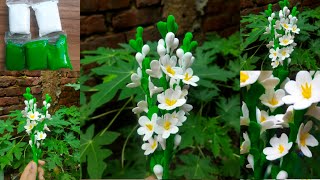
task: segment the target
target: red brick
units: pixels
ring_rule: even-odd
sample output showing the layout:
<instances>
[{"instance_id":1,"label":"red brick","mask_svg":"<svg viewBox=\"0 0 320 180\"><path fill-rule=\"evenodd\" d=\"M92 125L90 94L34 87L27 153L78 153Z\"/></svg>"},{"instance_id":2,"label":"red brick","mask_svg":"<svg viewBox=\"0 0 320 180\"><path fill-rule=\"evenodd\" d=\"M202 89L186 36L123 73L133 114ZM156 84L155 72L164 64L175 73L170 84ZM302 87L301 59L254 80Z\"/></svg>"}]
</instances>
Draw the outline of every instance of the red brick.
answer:
<instances>
[{"instance_id":1,"label":"red brick","mask_svg":"<svg viewBox=\"0 0 320 180\"><path fill-rule=\"evenodd\" d=\"M20 78L16 79L16 80L18 84L18 85L23 86L31 86L38 85L42 82L41 81L40 77L22 77L24 78Z\"/></svg>"},{"instance_id":2,"label":"red brick","mask_svg":"<svg viewBox=\"0 0 320 180\"><path fill-rule=\"evenodd\" d=\"M20 76L22 71L0 71L0 76Z\"/></svg>"},{"instance_id":3,"label":"red brick","mask_svg":"<svg viewBox=\"0 0 320 180\"><path fill-rule=\"evenodd\" d=\"M241 27L237 26L234 26L226 28L221 31L218 32L219 35L223 37L228 37L238 31L239 31L239 28Z\"/></svg>"},{"instance_id":4,"label":"red brick","mask_svg":"<svg viewBox=\"0 0 320 180\"><path fill-rule=\"evenodd\" d=\"M64 85L70 83L76 83L77 82L77 78L67 78L63 77L63 79L62 77L60 83L61 81L61 85Z\"/></svg>"},{"instance_id":5,"label":"red brick","mask_svg":"<svg viewBox=\"0 0 320 180\"><path fill-rule=\"evenodd\" d=\"M23 105L11 105L13 106L4 107L2 111L3 116L4 115L6 115L10 114L11 111L19 110L23 110L25 106Z\"/></svg>"},{"instance_id":6,"label":"red brick","mask_svg":"<svg viewBox=\"0 0 320 180\"><path fill-rule=\"evenodd\" d=\"M0 78L0 87L8 87L14 85L16 83L16 79L13 77L8 77L4 76Z\"/></svg>"},{"instance_id":7,"label":"red brick","mask_svg":"<svg viewBox=\"0 0 320 180\"><path fill-rule=\"evenodd\" d=\"M24 71L23 74L27 75L25 76L34 77L40 77L41 75L41 71Z\"/></svg>"},{"instance_id":8,"label":"red brick","mask_svg":"<svg viewBox=\"0 0 320 180\"><path fill-rule=\"evenodd\" d=\"M278 0L258 0L257 3L258 6L268 5L269 4L273 4L278 2Z\"/></svg>"},{"instance_id":9,"label":"red brick","mask_svg":"<svg viewBox=\"0 0 320 180\"><path fill-rule=\"evenodd\" d=\"M142 9L136 10L138 9L132 9L128 11L126 11L117 15L112 19L112 23L113 27L117 30L127 28L134 27L140 25L152 24L160 20L161 15L160 10L160 8L150 8L146 9Z\"/></svg>"},{"instance_id":10,"label":"red brick","mask_svg":"<svg viewBox=\"0 0 320 180\"><path fill-rule=\"evenodd\" d=\"M6 87L8 88L1 89L0 97L6 97L4 96L8 97L17 96L21 95L25 93L25 88L19 87Z\"/></svg>"},{"instance_id":11,"label":"red brick","mask_svg":"<svg viewBox=\"0 0 320 180\"><path fill-rule=\"evenodd\" d=\"M41 95L42 94L42 90L41 86L36 86L29 88L31 89L31 93L34 95L39 95L40 94Z\"/></svg>"},{"instance_id":12,"label":"red brick","mask_svg":"<svg viewBox=\"0 0 320 180\"><path fill-rule=\"evenodd\" d=\"M252 0L240 0L240 8L242 9L249 8L254 6L254 4Z\"/></svg>"},{"instance_id":13,"label":"red brick","mask_svg":"<svg viewBox=\"0 0 320 180\"><path fill-rule=\"evenodd\" d=\"M77 71L65 70L67 71L63 71L61 74L62 77L75 78L79 78L80 77L80 73L81 72Z\"/></svg>"},{"instance_id":14,"label":"red brick","mask_svg":"<svg viewBox=\"0 0 320 180\"><path fill-rule=\"evenodd\" d=\"M19 104L19 98L17 97L0 97L0 107L2 106L6 106L10 105Z\"/></svg>"},{"instance_id":15,"label":"red brick","mask_svg":"<svg viewBox=\"0 0 320 180\"><path fill-rule=\"evenodd\" d=\"M143 37L146 41L156 41L160 39L161 37L161 36L158 30L155 26L151 26L144 28ZM135 38L136 30L135 28L134 30L133 30L126 32L126 39L128 43L130 41L128 40Z\"/></svg>"},{"instance_id":16,"label":"red brick","mask_svg":"<svg viewBox=\"0 0 320 180\"><path fill-rule=\"evenodd\" d=\"M103 11L107 10L111 10L125 8L129 7L130 3L130 0L98 0L98 10Z\"/></svg>"},{"instance_id":17,"label":"red brick","mask_svg":"<svg viewBox=\"0 0 320 180\"><path fill-rule=\"evenodd\" d=\"M203 23L203 28L205 32L212 31L216 31L221 30L227 27L231 24L232 20L232 17L229 15L227 14L225 15L212 16L205 18L205 19Z\"/></svg>"},{"instance_id":18,"label":"red brick","mask_svg":"<svg viewBox=\"0 0 320 180\"><path fill-rule=\"evenodd\" d=\"M138 8L145 7L158 4L160 3L160 0L136 0L136 5Z\"/></svg>"},{"instance_id":19,"label":"red brick","mask_svg":"<svg viewBox=\"0 0 320 180\"><path fill-rule=\"evenodd\" d=\"M87 35L95 33L101 33L106 31L105 21L105 17L102 15L93 15L91 16L81 16L81 20L80 18L81 23L81 27L80 29L81 35Z\"/></svg>"},{"instance_id":20,"label":"red brick","mask_svg":"<svg viewBox=\"0 0 320 180\"><path fill-rule=\"evenodd\" d=\"M93 12L97 11L98 7L98 1L96 0L80 0L80 9L81 13L86 12Z\"/></svg>"},{"instance_id":21,"label":"red brick","mask_svg":"<svg viewBox=\"0 0 320 180\"><path fill-rule=\"evenodd\" d=\"M209 14L215 14L220 13L224 11L225 1L223 0L217 0L213 1L208 1L206 7L206 12Z\"/></svg>"},{"instance_id":22,"label":"red brick","mask_svg":"<svg viewBox=\"0 0 320 180\"><path fill-rule=\"evenodd\" d=\"M113 34L104 36L98 36L92 37L83 42L81 42L81 51L88 50L94 50L98 48L98 47L102 47L119 48L118 43L124 43L125 41L125 35L121 33L117 34Z\"/></svg>"},{"instance_id":23,"label":"red brick","mask_svg":"<svg viewBox=\"0 0 320 180\"><path fill-rule=\"evenodd\" d=\"M7 115L2 115L4 116L0 116L0 120L5 120L9 118L9 116ZM0 114L2 114L1 108L0 110Z\"/></svg>"}]
</instances>

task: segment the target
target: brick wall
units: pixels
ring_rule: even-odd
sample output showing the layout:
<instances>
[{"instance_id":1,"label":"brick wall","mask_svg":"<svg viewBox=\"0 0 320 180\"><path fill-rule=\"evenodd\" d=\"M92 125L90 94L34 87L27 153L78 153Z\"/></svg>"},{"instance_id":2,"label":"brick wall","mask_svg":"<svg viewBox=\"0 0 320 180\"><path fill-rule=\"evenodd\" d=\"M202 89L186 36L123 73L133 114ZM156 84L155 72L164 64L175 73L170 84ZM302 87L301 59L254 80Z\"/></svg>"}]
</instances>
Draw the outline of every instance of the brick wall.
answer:
<instances>
[{"instance_id":1,"label":"brick wall","mask_svg":"<svg viewBox=\"0 0 320 180\"><path fill-rule=\"evenodd\" d=\"M264 11L267 7L269 3L273 4L273 8L277 10L279 10L279 6L278 4L279 0L240 0L240 14L242 15L246 15L251 13L255 14L259 14L259 13ZM312 9L317 7L320 6L320 1L318 0L289 0L291 6L297 5L298 6L298 10L301 11L302 9L307 7Z\"/></svg>"},{"instance_id":2,"label":"brick wall","mask_svg":"<svg viewBox=\"0 0 320 180\"><path fill-rule=\"evenodd\" d=\"M154 24L160 20L164 20L170 14L174 15L179 25L178 36L190 31L195 32L196 39L202 41L206 33L216 31L223 36L227 36L239 30L239 0L174 0L81 0L81 50L90 50L99 47L118 47L117 44L127 42L134 36L136 27L141 26L145 27L144 34L144 39L149 40L158 40L160 36Z\"/></svg>"},{"instance_id":3,"label":"brick wall","mask_svg":"<svg viewBox=\"0 0 320 180\"><path fill-rule=\"evenodd\" d=\"M63 105L68 106L75 105L79 105L79 92L74 90L73 88L64 86L65 84L70 83L75 83L77 80L80 74L79 72L71 71L22 71L18 72L14 71L5 71L0 73L0 119L5 119L10 112L10 111L18 109L20 110L24 109L24 99L22 95L26 92L25 91L26 87L30 87L32 93L37 99L41 106L46 93L50 95L53 99L52 103L52 111L56 111L59 107Z\"/></svg>"}]
</instances>

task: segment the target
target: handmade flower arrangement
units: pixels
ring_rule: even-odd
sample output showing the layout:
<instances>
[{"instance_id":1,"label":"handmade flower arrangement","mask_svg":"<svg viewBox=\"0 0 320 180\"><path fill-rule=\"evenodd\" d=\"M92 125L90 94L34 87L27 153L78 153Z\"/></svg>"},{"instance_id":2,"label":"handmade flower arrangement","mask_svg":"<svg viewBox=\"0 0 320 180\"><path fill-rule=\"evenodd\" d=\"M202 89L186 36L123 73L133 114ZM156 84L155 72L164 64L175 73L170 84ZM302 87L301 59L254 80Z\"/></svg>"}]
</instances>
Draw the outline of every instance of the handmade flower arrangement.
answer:
<instances>
[{"instance_id":1,"label":"handmade flower arrangement","mask_svg":"<svg viewBox=\"0 0 320 180\"><path fill-rule=\"evenodd\" d=\"M279 12L272 12L272 6L270 3L265 13L268 17L269 24L266 28L265 34L269 34L270 42L266 45L269 49L269 57L271 61L272 68L276 68L280 65L287 67L287 65L291 62L290 55L294 50L294 47L298 44L294 43L295 35L299 34L300 30L297 25L298 18L296 17L298 13L297 7L293 7L292 11L288 8L289 4L288 0L284 0L279 2L281 9Z\"/></svg>"},{"instance_id":2,"label":"handmade flower arrangement","mask_svg":"<svg viewBox=\"0 0 320 180\"><path fill-rule=\"evenodd\" d=\"M274 76L272 71L240 71L240 81L242 100L242 114L240 121L243 138L240 149L240 153L243 159L247 159L248 163L245 167L252 168L253 175L248 175L257 179L270 178L282 179L291 178L313 178L312 169L307 169L301 168L301 175L304 170L310 177L298 177L296 168L308 163L306 158L319 157L319 150L313 148L319 145L319 123L316 121L320 120L320 108L318 104L320 101L320 73L312 71L301 71L296 74L295 80L291 80L287 77L282 83L278 77Z\"/></svg>"},{"instance_id":3,"label":"handmade flower arrangement","mask_svg":"<svg viewBox=\"0 0 320 180\"><path fill-rule=\"evenodd\" d=\"M191 66L195 60L191 52L197 46L197 42L192 40L193 36L191 32L186 33L181 46L179 48L179 39L175 37L178 27L174 17L171 15L167 17L167 22L158 21L157 26L162 38L158 41L157 50L160 59L152 60L148 55L150 48L147 44L143 44L142 34L143 30L142 26L137 28L136 39L129 42L130 46L137 51L135 58L138 63L137 73L133 73L131 77L132 82L127 85L128 88L141 87L145 94L145 99L138 102L136 107L131 111L139 115L143 113L138 122L140 126L137 131L138 134L143 136L144 143L141 147L145 155L149 156L150 164L150 170L156 175L158 179L169 179L169 172L170 162L176 148L181 143L181 137L178 133L180 128L187 119L188 112L192 110L193 106L187 103L188 90L190 86L197 86L197 82L199 81L199 77L194 74Z\"/></svg>"},{"instance_id":4,"label":"handmade flower arrangement","mask_svg":"<svg viewBox=\"0 0 320 180\"><path fill-rule=\"evenodd\" d=\"M26 132L30 137L29 143L31 147L33 155L33 161L37 163L38 163L38 159L42 157L42 151L40 147L44 144L44 140L45 140L47 136L46 131L50 131L50 130L47 125L47 121L51 120L51 116L48 111L50 107L51 98L47 93L46 96L45 101L43 101L43 106L40 110L37 106L37 101L34 97L30 92L30 88L26 88L26 93L24 94L23 95L25 99L24 104L25 102L26 108L22 111L23 117L27 118L26 119L26 123L24 127Z\"/></svg>"}]
</instances>

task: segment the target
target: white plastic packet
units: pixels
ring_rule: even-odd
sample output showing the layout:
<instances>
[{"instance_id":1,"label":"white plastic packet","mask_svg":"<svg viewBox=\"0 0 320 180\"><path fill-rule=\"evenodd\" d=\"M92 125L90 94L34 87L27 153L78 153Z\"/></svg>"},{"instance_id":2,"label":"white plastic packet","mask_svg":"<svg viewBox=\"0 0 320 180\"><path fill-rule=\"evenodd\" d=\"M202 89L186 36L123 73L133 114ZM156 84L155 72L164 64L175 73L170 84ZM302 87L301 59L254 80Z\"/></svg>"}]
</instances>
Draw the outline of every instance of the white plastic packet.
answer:
<instances>
[{"instance_id":1,"label":"white plastic packet","mask_svg":"<svg viewBox=\"0 0 320 180\"><path fill-rule=\"evenodd\" d=\"M60 17L57 3L59 2L56 0L34 0L32 7L35 12L36 17L39 28L39 36L41 37L50 33L55 32L62 31L62 29Z\"/></svg>"},{"instance_id":2,"label":"white plastic packet","mask_svg":"<svg viewBox=\"0 0 320 180\"><path fill-rule=\"evenodd\" d=\"M29 1L27 0L7 0L6 3L9 9L9 31L13 34L30 34L30 8Z\"/></svg>"}]
</instances>

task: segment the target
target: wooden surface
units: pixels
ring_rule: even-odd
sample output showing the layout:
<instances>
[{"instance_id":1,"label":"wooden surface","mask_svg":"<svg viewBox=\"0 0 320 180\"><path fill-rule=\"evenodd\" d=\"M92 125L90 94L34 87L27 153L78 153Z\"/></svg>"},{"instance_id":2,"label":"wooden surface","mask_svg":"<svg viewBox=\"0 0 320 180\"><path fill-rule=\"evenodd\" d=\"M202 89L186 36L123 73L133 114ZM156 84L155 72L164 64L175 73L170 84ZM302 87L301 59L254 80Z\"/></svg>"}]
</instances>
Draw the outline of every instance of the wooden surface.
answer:
<instances>
[{"instance_id":1,"label":"wooden surface","mask_svg":"<svg viewBox=\"0 0 320 180\"><path fill-rule=\"evenodd\" d=\"M60 0L58 5L59 7L60 16L62 24L62 29L67 33L68 39L69 50L69 54L71 61L75 72L80 70L80 0ZM5 70L5 53L4 36L5 32L9 31L8 16L8 9L6 5L6 0L0 0L0 58L0 71ZM34 38L38 37L38 28L34 12L31 7L31 27L32 37Z\"/></svg>"}]
</instances>

